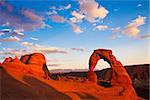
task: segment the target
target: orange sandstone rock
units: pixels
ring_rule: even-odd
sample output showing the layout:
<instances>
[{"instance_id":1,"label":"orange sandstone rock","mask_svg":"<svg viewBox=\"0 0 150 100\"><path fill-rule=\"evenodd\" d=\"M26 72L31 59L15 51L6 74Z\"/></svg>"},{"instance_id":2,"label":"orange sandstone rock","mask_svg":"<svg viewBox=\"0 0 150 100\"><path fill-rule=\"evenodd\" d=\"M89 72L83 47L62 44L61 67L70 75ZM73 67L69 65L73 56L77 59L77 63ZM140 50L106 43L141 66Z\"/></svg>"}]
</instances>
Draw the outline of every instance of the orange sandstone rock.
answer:
<instances>
[{"instance_id":1,"label":"orange sandstone rock","mask_svg":"<svg viewBox=\"0 0 150 100\"><path fill-rule=\"evenodd\" d=\"M32 73L34 72L40 75L46 76L46 79L49 79L49 75L50 75L48 68L47 68L45 56L41 53L35 53L31 54L28 54L21 57L20 60L25 64L29 66L32 66L30 67L32 71L29 72Z\"/></svg>"},{"instance_id":2,"label":"orange sandstone rock","mask_svg":"<svg viewBox=\"0 0 150 100\"><path fill-rule=\"evenodd\" d=\"M89 63L89 72L90 72L88 75L89 82L90 81L95 82L96 80L95 78L97 77L92 74L90 74L91 73L94 73L94 71L93 71L99 59L104 59L104 61L107 61L110 65L112 69L112 74L111 85L114 86L118 86L123 87L123 90L121 92L120 91L118 95L121 95L128 96L127 98L131 97L131 100L137 100L137 96L135 91L132 85L132 81L126 70L122 64L117 60L116 59L114 55L113 55L111 50L103 49L96 49L98 50L94 50L94 51L90 58Z\"/></svg>"}]
</instances>

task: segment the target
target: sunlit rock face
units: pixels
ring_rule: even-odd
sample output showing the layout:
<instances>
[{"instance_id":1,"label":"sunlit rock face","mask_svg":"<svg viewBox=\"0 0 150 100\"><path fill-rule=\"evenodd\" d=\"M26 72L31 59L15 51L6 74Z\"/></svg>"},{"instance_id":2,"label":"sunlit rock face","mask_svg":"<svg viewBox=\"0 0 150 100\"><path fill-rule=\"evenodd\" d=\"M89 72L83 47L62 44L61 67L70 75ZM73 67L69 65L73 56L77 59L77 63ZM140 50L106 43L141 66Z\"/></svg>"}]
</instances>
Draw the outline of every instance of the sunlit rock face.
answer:
<instances>
[{"instance_id":1,"label":"sunlit rock face","mask_svg":"<svg viewBox=\"0 0 150 100\"><path fill-rule=\"evenodd\" d=\"M48 77L49 72L47 66L46 65L46 61L45 56L41 53L34 53L32 54L28 54L21 57L20 59L23 63L32 67L32 70L34 70L38 72L39 73L43 74L43 72L46 76L47 79Z\"/></svg>"},{"instance_id":2,"label":"sunlit rock face","mask_svg":"<svg viewBox=\"0 0 150 100\"><path fill-rule=\"evenodd\" d=\"M5 61L4 59L3 63L10 62L14 59L11 57L7 57L9 58L5 58Z\"/></svg>"},{"instance_id":3,"label":"sunlit rock face","mask_svg":"<svg viewBox=\"0 0 150 100\"><path fill-rule=\"evenodd\" d=\"M22 56L20 60L24 63L26 64L30 64L39 65L44 66L42 65L46 63L45 56L41 53L32 53L34 54L30 54Z\"/></svg>"},{"instance_id":4,"label":"sunlit rock face","mask_svg":"<svg viewBox=\"0 0 150 100\"><path fill-rule=\"evenodd\" d=\"M114 86L119 86L123 87L122 93L121 91L118 95L122 95L129 96L126 98L131 97L133 100L138 98L137 97L137 96L135 91L132 85L132 81L126 70L122 64L117 60L116 59L114 55L113 55L111 50L103 49L97 49L99 50L94 50L94 51L90 58L89 63L89 68L88 77L89 81L95 82L95 81L97 77L93 70L94 70L95 67L98 61L98 60L103 59L109 63L112 69L112 74L111 85Z\"/></svg>"},{"instance_id":5,"label":"sunlit rock face","mask_svg":"<svg viewBox=\"0 0 150 100\"><path fill-rule=\"evenodd\" d=\"M49 77L48 74L49 73L48 69L46 65L46 61L45 56L41 53L35 53L31 54L28 54L21 57L19 61L18 57L12 58L10 57L5 59L3 63L2 64L3 68L8 71L11 69L23 72L24 73L28 73L33 74L37 76L43 77L47 77L45 78Z\"/></svg>"}]
</instances>

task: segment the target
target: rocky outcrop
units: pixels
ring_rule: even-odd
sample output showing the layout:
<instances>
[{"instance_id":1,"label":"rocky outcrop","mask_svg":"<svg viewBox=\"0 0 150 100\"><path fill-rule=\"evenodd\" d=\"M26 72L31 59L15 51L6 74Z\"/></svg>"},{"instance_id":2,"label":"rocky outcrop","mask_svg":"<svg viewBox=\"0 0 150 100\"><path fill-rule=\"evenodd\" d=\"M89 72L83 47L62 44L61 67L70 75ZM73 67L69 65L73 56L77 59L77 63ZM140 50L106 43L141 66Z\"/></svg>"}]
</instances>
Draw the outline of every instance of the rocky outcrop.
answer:
<instances>
[{"instance_id":1,"label":"rocky outcrop","mask_svg":"<svg viewBox=\"0 0 150 100\"><path fill-rule=\"evenodd\" d=\"M22 56L20 59L23 63L28 64L32 64L42 66L44 66L42 65L46 63L45 56L41 53L32 53L34 54L30 54Z\"/></svg>"},{"instance_id":2,"label":"rocky outcrop","mask_svg":"<svg viewBox=\"0 0 150 100\"><path fill-rule=\"evenodd\" d=\"M20 59L22 62L23 63L27 65L32 66L32 70L39 71L37 72L42 74L44 71L44 73L46 77L44 78L49 79L49 75L50 75L48 68L47 68L45 56L41 53L34 53L32 54L28 54L21 57Z\"/></svg>"},{"instance_id":3,"label":"rocky outcrop","mask_svg":"<svg viewBox=\"0 0 150 100\"><path fill-rule=\"evenodd\" d=\"M94 51L90 58L89 63L89 68L88 77L89 81L95 82L96 76L94 75L94 71L93 71L99 59L104 59L104 61L107 61L110 65L112 70L112 74L111 77L112 75L111 84L113 86L119 86L123 88L123 90L117 94L121 96L122 95L126 96L127 99L137 100L137 96L135 91L132 85L132 81L126 70L122 64L117 60L116 59L114 55L113 55L111 50L101 49L97 49L99 50L94 50ZM90 78L92 77L93 79Z\"/></svg>"},{"instance_id":4,"label":"rocky outcrop","mask_svg":"<svg viewBox=\"0 0 150 100\"><path fill-rule=\"evenodd\" d=\"M7 57L9 58L5 58L5 61L4 59L3 63L10 62L14 59L11 57Z\"/></svg>"},{"instance_id":5,"label":"rocky outcrop","mask_svg":"<svg viewBox=\"0 0 150 100\"><path fill-rule=\"evenodd\" d=\"M23 72L24 73L28 73L36 75L42 77L46 77L44 78L49 79L49 75L50 75L48 68L47 68L45 56L41 53L34 53L32 54L28 54L21 57L19 61L18 57L12 58L10 57L5 59L3 63L2 62L2 67L7 71L11 70L11 69Z\"/></svg>"}]
</instances>

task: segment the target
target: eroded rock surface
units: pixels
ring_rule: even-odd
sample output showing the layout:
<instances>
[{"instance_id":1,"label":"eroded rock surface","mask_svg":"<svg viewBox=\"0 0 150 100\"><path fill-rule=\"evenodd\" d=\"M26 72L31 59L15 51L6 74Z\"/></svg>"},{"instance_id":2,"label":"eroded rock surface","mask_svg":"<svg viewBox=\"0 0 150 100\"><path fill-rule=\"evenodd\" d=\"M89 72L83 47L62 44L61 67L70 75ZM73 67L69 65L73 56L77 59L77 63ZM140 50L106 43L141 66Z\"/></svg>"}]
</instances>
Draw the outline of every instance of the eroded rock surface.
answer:
<instances>
[{"instance_id":1,"label":"eroded rock surface","mask_svg":"<svg viewBox=\"0 0 150 100\"><path fill-rule=\"evenodd\" d=\"M44 78L49 79L49 75L50 75L48 68L47 68L45 56L41 53L35 53L31 54L28 54L21 57L19 61L18 57L12 58L10 57L6 58L2 64L2 67L7 71L8 71L14 68L19 71L23 72L24 73L28 73L40 76L41 77L46 77Z\"/></svg>"},{"instance_id":2,"label":"eroded rock surface","mask_svg":"<svg viewBox=\"0 0 150 100\"><path fill-rule=\"evenodd\" d=\"M103 59L109 63L112 69L112 74L111 85L114 86L119 86L123 87L123 90L117 94L120 95L128 96L125 98L129 98L127 99L132 98L134 100L138 99L137 98L136 92L135 91L132 85L132 83L131 79L123 65L117 60L116 59L114 55L113 55L111 50L103 49L97 49L99 50L94 50L94 51L90 58L89 63L89 70L88 77L89 81L92 81L93 82L96 78L94 71L93 71L98 61L98 60ZM91 73L93 74L90 74Z\"/></svg>"},{"instance_id":3,"label":"eroded rock surface","mask_svg":"<svg viewBox=\"0 0 150 100\"><path fill-rule=\"evenodd\" d=\"M45 75L47 79L49 79L49 75L50 75L48 68L47 68L45 56L41 53L34 53L32 54L28 54L21 57L20 59L24 64L29 65L33 67L37 67L33 69L35 69L35 70L39 71L40 74L40 70L42 74L44 72Z\"/></svg>"}]
</instances>

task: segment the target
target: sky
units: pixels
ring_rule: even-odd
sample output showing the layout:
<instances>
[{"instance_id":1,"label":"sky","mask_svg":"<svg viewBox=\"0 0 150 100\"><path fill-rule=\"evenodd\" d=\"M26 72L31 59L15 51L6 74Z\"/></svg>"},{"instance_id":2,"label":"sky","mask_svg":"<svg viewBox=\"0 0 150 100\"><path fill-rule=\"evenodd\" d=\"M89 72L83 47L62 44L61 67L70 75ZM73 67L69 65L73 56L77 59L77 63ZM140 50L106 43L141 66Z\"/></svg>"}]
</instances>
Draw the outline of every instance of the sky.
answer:
<instances>
[{"instance_id":1,"label":"sky","mask_svg":"<svg viewBox=\"0 0 150 100\"><path fill-rule=\"evenodd\" d=\"M2 62L5 58L10 56L13 57L17 56L19 57L22 55L37 52L43 53L46 57L47 63L49 69L87 69L90 56L95 49L111 49L118 60L122 62L123 65L128 65L143 64L150 63L150 53L148 52L150 48L149 43L150 36L149 27L149 0L0 0L0 62ZM97 65L95 69L101 69L105 68L110 67L107 62L100 60Z\"/></svg>"}]
</instances>

